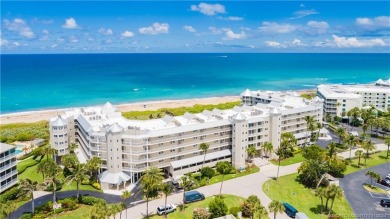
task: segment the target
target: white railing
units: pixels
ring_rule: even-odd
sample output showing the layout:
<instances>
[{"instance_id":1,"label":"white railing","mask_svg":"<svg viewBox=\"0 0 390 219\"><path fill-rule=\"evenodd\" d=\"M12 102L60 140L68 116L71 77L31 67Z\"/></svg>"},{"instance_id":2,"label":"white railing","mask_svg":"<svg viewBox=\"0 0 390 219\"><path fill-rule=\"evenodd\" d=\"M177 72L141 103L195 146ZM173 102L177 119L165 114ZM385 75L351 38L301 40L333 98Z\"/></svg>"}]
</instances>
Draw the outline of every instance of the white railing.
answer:
<instances>
[{"instance_id":1,"label":"white railing","mask_svg":"<svg viewBox=\"0 0 390 219\"><path fill-rule=\"evenodd\" d=\"M16 152L14 152L10 154L1 158L0 157L0 162L2 162L9 159L10 158L14 157L16 154Z\"/></svg>"},{"instance_id":2,"label":"white railing","mask_svg":"<svg viewBox=\"0 0 390 219\"><path fill-rule=\"evenodd\" d=\"M16 161L12 161L14 162L11 162L8 164L0 168L0 172L4 170L8 169L14 166L16 166Z\"/></svg>"}]
</instances>

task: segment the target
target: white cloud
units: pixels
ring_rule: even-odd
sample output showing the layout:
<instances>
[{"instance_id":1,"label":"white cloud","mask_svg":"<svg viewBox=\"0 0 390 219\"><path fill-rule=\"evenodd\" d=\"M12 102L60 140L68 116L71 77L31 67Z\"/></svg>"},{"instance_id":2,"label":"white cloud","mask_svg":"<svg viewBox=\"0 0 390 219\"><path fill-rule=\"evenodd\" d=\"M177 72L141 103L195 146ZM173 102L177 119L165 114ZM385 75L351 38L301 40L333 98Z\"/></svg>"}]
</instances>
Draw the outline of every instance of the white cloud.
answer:
<instances>
[{"instance_id":1,"label":"white cloud","mask_svg":"<svg viewBox=\"0 0 390 219\"><path fill-rule=\"evenodd\" d=\"M284 47L286 46L281 43L274 41L267 41L263 42L269 47L280 48L286 48Z\"/></svg>"},{"instance_id":2,"label":"white cloud","mask_svg":"<svg viewBox=\"0 0 390 219\"><path fill-rule=\"evenodd\" d=\"M236 16L232 16L224 17L220 16L216 18L220 20L236 21L240 21L245 20L243 19L245 18Z\"/></svg>"},{"instance_id":3,"label":"white cloud","mask_svg":"<svg viewBox=\"0 0 390 219\"><path fill-rule=\"evenodd\" d=\"M113 35L113 33L112 29L109 29L101 28L97 31L100 33L104 35Z\"/></svg>"},{"instance_id":4,"label":"white cloud","mask_svg":"<svg viewBox=\"0 0 390 219\"><path fill-rule=\"evenodd\" d=\"M227 40L245 39L247 37L245 32L243 31L242 31L239 33L235 33L231 30L229 30L225 32L225 37L222 39Z\"/></svg>"},{"instance_id":5,"label":"white cloud","mask_svg":"<svg viewBox=\"0 0 390 219\"><path fill-rule=\"evenodd\" d=\"M305 8L306 6L304 4L300 4L299 7Z\"/></svg>"},{"instance_id":6,"label":"white cloud","mask_svg":"<svg viewBox=\"0 0 390 219\"><path fill-rule=\"evenodd\" d=\"M225 8L225 6L220 4L211 4L203 3L203 2L198 5L191 5L191 11L199 11L199 12L208 16L212 16L218 14L222 14L226 13Z\"/></svg>"},{"instance_id":7,"label":"white cloud","mask_svg":"<svg viewBox=\"0 0 390 219\"><path fill-rule=\"evenodd\" d=\"M156 23L158 22L155 23L154 22L152 26L139 28L138 31L142 34L154 35L162 33L168 33L169 31L169 24L167 23Z\"/></svg>"},{"instance_id":8,"label":"white cloud","mask_svg":"<svg viewBox=\"0 0 390 219\"><path fill-rule=\"evenodd\" d=\"M319 12L313 9L308 9L310 10L302 10L296 11L293 13L293 17L289 18L292 19L297 19L305 17L311 15L319 14Z\"/></svg>"},{"instance_id":9,"label":"white cloud","mask_svg":"<svg viewBox=\"0 0 390 219\"><path fill-rule=\"evenodd\" d=\"M69 39L69 42L74 43L80 42L79 41L79 39L77 37L73 36L72 35Z\"/></svg>"},{"instance_id":10,"label":"white cloud","mask_svg":"<svg viewBox=\"0 0 390 219\"><path fill-rule=\"evenodd\" d=\"M295 38L292 42L293 45L297 46L301 46L304 44L300 41L302 40L296 39Z\"/></svg>"},{"instance_id":11,"label":"white cloud","mask_svg":"<svg viewBox=\"0 0 390 219\"><path fill-rule=\"evenodd\" d=\"M50 32L46 29L42 30L42 33L46 35L50 34L48 33Z\"/></svg>"},{"instance_id":12,"label":"white cloud","mask_svg":"<svg viewBox=\"0 0 390 219\"><path fill-rule=\"evenodd\" d=\"M290 33L296 30L297 28L297 26L290 24L279 24L275 22L262 22L262 26L258 28L260 31L266 34L276 34L280 33L283 34Z\"/></svg>"},{"instance_id":13,"label":"white cloud","mask_svg":"<svg viewBox=\"0 0 390 219\"><path fill-rule=\"evenodd\" d=\"M68 18L70 19L65 19L65 24L61 26L64 28L67 29L77 29L81 27L79 25L78 27L76 20L73 18Z\"/></svg>"},{"instance_id":14,"label":"white cloud","mask_svg":"<svg viewBox=\"0 0 390 219\"><path fill-rule=\"evenodd\" d=\"M11 43L16 47L20 46L20 43L16 42Z\"/></svg>"},{"instance_id":15,"label":"white cloud","mask_svg":"<svg viewBox=\"0 0 390 219\"><path fill-rule=\"evenodd\" d=\"M318 21L309 21L307 24L307 26L315 28L324 29L330 28L329 27L329 26L327 22L322 21L316 22Z\"/></svg>"},{"instance_id":16,"label":"white cloud","mask_svg":"<svg viewBox=\"0 0 390 219\"><path fill-rule=\"evenodd\" d=\"M122 37L129 38L134 36L134 33L130 31L127 31L127 30L121 34Z\"/></svg>"},{"instance_id":17,"label":"white cloud","mask_svg":"<svg viewBox=\"0 0 390 219\"><path fill-rule=\"evenodd\" d=\"M4 22L4 27L9 31L18 32L20 36L28 38L34 38L35 36L34 32L31 29L26 23L23 19L17 18L10 22L9 20L5 19L4 18L3 24Z\"/></svg>"},{"instance_id":18,"label":"white cloud","mask_svg":"<svg viewBox=\"0 0 390 219\"><path fill-rule=\"evenodd\" d=\"M332 35L334 43L335 43L337 47L346 48L354 48L369 47L382 46L386 46L386 43L381 39L377 38L364 40L360 40L354 37L347 38L345 37L340 37L336 35Z\"/></svg>"},{"instance_id":19,"label":"white cloud","mask_svg":"<svg viewBox=\"0 0 390 219\"><path fill-rule=\"evenodd\" d=\"M3 46L7 46L9 44L8 40L4 39L1 39L0 45Z\"/></svg>"},{"instance_id":20,"label":"white cloud","mask_svg":"<svg viewBox=\"0 0 390 219\"><path fill-rule=\"evenodd\" d=\"M306 34L311 35L319 35L327 33L328 29L329 29L329 25L327 22L323 21L309 21L308 23L307 21L306 27L302 27L301 30L303 32Z\"/></svg>"},{"instance_id":21,"label":"white cloud","mask_svg":"<svg viewBox=\"0 0 390 219\"><path fill-rule=\"evenodd\" d=\"M184 29L192 33L196 32L196 29L193 27L189 25L185 25L184 27L183 25L183 29Z\"/></svg>"},{"instance_id":22,"label":"white cloud","mask_svg":"<svg viewBox=\"0 0 390 219\"><path fill-rule=\"evenodd\" d=\"M362 27L369 28L379 28L383 27L387 28L390 27L390 16L377 16L379 17L369 18L357 18L356 20L356 24Z\"/></svg>"},{"instance_id":23,"label":"white cloud","mask_svg":"<svg viewBox=\"0 0 390 219\"><path fill-rule=\"evenodd\" d=\"M54 44L50 47L53 48L54 48L58 46L58 44Z\"/></svg>"}]
</instances>

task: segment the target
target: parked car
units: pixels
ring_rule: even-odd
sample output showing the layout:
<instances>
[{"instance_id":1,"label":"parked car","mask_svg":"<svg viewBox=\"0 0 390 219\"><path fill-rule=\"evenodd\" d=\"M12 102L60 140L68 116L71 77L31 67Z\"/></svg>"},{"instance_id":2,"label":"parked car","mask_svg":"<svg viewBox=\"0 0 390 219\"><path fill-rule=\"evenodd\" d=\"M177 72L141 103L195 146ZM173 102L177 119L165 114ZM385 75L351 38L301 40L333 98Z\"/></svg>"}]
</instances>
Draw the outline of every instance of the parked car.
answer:
<instances>
[{"instance_id":1,"label":"parked car","mask_svg":"<svg viewBox=\"0 0 390 219\"><path fill-rule=\"evenodd\" d=\"M177 209L176 205L170 204L169 204L165 206L161 206L157 208L157 214L159 215L163 215L165 212L166 214L176 211L176 207Z\"/></svg>"},{"instance_id":2,"label":"parked car","mask_svg":"<svg viewBox=\"0 0 390 219\"><path fill-rule=\"evenodd\" d=\"M289 216L293 218L295 218L297 212L298 214L298 212L294 207L287 203L283 203L283 204L285 208L285 213Z\"/></svg>"},{"instance_id":3,"label":"parked car","mask_svg":"<svg viewBox=\"0 0 390 219\"><path fill-rule=\"evenodd\" d=\"M383 178L380 182L380 184L384 185L385 186L390 187L390 180L384 179Z\"/></svg>"},{"instance_id":4,"label":"parked car","mask_svg":"<svg viewBox=\"0 0 390 219\"><path fill-rule=\"evenodd\" d=\"M189 203L198 201L202 200L206 199L205 198L204 194L197 192L199 191L193 190L191 191L185 192L184 197L184 203Z\"/></svg>"},{"instance_id":5,"label":"parked car","mask_svg":"<svg viewBox=\"0 0 390 219\"><path fill-rule=\"evenodd\" d=\"M172 180L172 184L178 189L183 189L182 184L182 179L180 178L184 176L178 176L176 177ZM194 183L192 180L190 185L193 186L194 184Z\"/></svg>"},{"instance_id":6,"label":"parked car","mask_svg":"<svg viewBox=\"0 0 390 219\"><path fill-rule=\"evenodd\" d=\"M390 199L383 199L380 201L380 205L384 207L390 207Z\"/></svg>"}]
</instances>

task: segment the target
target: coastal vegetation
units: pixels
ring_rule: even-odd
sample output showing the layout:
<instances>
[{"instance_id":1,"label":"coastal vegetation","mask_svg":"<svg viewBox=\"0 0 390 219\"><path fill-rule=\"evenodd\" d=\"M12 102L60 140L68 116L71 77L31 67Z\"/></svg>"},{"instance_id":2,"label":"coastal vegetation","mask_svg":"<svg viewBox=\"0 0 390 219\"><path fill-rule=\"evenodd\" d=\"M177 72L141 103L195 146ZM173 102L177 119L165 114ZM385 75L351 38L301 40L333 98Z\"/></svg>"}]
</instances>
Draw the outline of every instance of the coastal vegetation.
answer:
<instances>
[{"instance_id":1,"label":"coastal vegetation","mask_svg":"<svg viewBox=\"0 0 390 219\"><path fill-rule=\"evenodd\" d=\"M183 115L187 112L192 113L200 113L204 111L205 110L212 110L215 108L222 110L226 109L230 109L234 107L234 106L238 106L241 105L241 101L237 101L235 102L229 102L217 104L204 104L206 105L197 104L191 107L186 107L166 108L162 108L157 110L135 111L124 112L123 111L122 116L128 119L142 120L146 120L160 118L164 117L165 115L178 116Z\"/></svg>"},{"instance_id":2,"label":"coastal vegetation","mask_svg":"<svg viewBox=\"0 0 390 219\"><path fill-rule=\"evenodd\" d=\"M309 91L307 92L301 93L300 96L306 99L310 100L316 96L317 96L317 93L314 91Z\"/></svg>"},{"instance_id":3,"label":"coastal vegetation","mask_svg":"<svg viewBox=\"0 0 390 219\"><path fill-rule=\"evenodd\" d=\"M34 138L39 138L47 140L49 139L49 126L47 121L38 121L40 122L28 123L18 123L6 124L0 125L0 142L5 143L11 143L15 141L28 141L36 139Z\"/></svg>"}]
</instances>

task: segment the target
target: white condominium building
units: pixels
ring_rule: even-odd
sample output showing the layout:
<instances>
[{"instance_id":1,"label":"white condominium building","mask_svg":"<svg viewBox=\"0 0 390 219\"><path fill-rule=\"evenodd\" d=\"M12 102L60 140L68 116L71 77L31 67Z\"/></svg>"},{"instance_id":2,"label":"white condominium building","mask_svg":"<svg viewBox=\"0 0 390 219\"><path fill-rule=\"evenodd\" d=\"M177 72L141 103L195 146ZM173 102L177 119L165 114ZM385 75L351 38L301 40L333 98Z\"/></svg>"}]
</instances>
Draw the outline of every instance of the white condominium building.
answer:
<instances>
[{"instance_id":1,"label":"white condominium building","mask_svg":"<svg viewBox=\"0 0 390 219\"><path fill-rule=\"evenodd\" d=\"M16 184L18 180L18 173L16 165L17 164L16 159L16 155L15 146L2 143L0 143L0 180L1 184L0 193L6 190Z\"/></svg>"},{"instance_id":2,"label":"white condominium building","mask_svg":"<svg viewBox=\"0 0 390 219\"><path fill-rule=\"evenodd\" d=\"M91 107L75 109L64 114L50 119L50 136L51 146L59 151L58 155L62 156L68 153L67 146L73 142L78 143L86 159L96 156L101 158L103 171L99 177L103 189L116 188L122 183L128 182L135 183L148 166L156 166L164 170L167 175L180 175L185 173L199 170L204 160L203 152L199 148L200 143L206 143L210 145L205 158L205 166L214 166L219 161L230 161L236 169L244 168L247 156L246 149L250 145L254 145L260 152L263 142L271 142L276 149L279 145L281 132L293 132L302 144L302 139L308 137L306 131L306 123L304 119L306 115L314 116L318 120L322 120L322 110L323 102L319 98L309 101L290 94L276 92L268 95L284 98L283 100L267 103L259 103L253 106L244 105L241 107L237 106L228 110L221 110L215 109L211 111L206 110L201 113L195 114L186 113L182 116L166 116L160 119L144 120L130 120L122 117L115 107L108 103L101 107Z\"/></svg>"},{"instance_id":3,"label":"white condominium building","mask_svg":"<svg viewBox=\"0 0 390 219\"><path fill-rule=\"evenodd\" d=\"M372 84L356 85L343 85L339 84L323 85L319 85L317 88L317 92L318 96L324 100L324 114L329 113L332 117L336 116L341 116L342 112L346 112L355 107L361 108L363 106L373 106L382 111L387 111L390 107L390 78L387 82L380 79L376 83Z\"/></svg>"}]
</instances>

